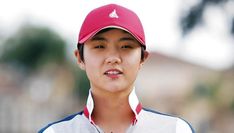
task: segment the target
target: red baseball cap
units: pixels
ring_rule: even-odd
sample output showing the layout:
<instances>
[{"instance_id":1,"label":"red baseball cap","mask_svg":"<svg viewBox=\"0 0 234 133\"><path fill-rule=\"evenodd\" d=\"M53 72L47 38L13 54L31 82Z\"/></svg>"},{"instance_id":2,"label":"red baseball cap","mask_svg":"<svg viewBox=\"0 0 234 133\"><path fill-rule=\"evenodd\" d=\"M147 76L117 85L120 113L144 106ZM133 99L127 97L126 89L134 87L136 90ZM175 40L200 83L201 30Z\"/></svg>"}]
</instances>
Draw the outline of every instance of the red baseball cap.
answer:
<instances>
[{"instance_id":1,"label":"red baseball cap","mask_svg":"<svg viewBox=\"0 0 234 133\"><path fill-rule=\"evenodd\" d=\"M145 47L145 39L144 30L141 22L137 15L132 11L126 8L116 4L108 4L95 9L90 12L86 17L81 27L79 35L78 44L82 44L97 33L102 30L108 28L116 28L121 29L126 31L135 37L140 43L142 45Z\"/></svg>"}]
</instances>

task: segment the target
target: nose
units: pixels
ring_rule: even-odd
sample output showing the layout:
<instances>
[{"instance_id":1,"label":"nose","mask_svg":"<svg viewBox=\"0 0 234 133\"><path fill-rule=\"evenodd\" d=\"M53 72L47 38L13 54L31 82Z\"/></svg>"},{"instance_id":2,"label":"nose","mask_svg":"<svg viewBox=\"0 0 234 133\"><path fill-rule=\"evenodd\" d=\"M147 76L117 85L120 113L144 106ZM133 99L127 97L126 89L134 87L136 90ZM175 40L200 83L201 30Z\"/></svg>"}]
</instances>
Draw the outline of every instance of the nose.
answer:
<instances>
[{"instance_id":1,"label":"nose","mask_svg":"<svg viewBox=\"0 0 234 133\"><path fill-rule=\"evenodd\" d=\"M105 60L106 63L109 64L117 64L121 63L121 58L118 52L119 51L111 51L113 52L108 52L107 54L107 58Z\"/></svg>"},{"instance_id":2,"label":"nose","mask_svg":"<svg viewBox=\"0 0 234 133\"><path fill-rule=\"evenodd\" d=\"M117 64L121 63L121 59L117 57L111 56L112 57L108 57L105 62L108 64Z\"/></svg>"}]
</instances>

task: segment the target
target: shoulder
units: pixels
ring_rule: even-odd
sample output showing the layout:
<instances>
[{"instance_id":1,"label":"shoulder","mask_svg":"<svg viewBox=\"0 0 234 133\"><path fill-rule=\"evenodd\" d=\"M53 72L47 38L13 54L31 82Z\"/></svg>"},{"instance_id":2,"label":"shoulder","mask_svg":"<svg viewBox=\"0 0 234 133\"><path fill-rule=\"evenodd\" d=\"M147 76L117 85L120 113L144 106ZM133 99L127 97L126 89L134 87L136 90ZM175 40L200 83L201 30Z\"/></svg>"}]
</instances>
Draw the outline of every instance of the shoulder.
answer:
<instances>
[{"instance_id":1,"label":"shoulder","mask_svg":"<svg viewBox=\"0 0 234 133\"><path fill-rule=\"evenodd\" d=\"M38 133L54 133L53 128L51 127L55 126L59 126L57 125L62 126L66 126L66 124L70 122L77 116L81 116L83 113L83 111L80 112L75 114L73 114L68 116L64 118L63 119L49 124L40 130Z\"/></svg>"},{"instance_id":2,"label":"shoulder","mask_svg":"<svg viewBox=\"0 0 234 133\"><path fill-rule=\"evenodd\" d=\"M180 118L177 119L176 128L176 133L195 133L195 132L191 125L186 121Z\"/></svg>"},{"instance_id":3,"label":"shoulder","mask_svg":"<svg viewBox=\"0 0 234 133\"><path fill-rule=\"evenodd\" d=\"M147 121L150 121L150 123L160 123L162 124L161 127L164 126L168 128L169 127L174 130L176 130L176 133L195 133L194 130L190 124L185 120L181 118L171 115L167 114L152 110L144 108L143 107L142 116L143 114L143 118L144 120L142 121L146 121L145 119L149 119Z\"/></svg>"}]
</instances>

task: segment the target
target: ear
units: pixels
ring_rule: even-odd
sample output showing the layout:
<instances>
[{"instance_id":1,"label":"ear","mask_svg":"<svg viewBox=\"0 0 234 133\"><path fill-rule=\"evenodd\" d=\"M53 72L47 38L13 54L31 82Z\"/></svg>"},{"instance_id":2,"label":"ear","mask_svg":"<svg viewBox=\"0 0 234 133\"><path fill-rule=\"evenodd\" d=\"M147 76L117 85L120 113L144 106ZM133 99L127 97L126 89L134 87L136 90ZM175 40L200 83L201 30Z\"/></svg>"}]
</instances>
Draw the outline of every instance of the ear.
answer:
<instances>
[{"instance_id":1,"label":"ear","mask_svg":"<svg viewBox=\"0 0 234 133\"><path fill-rule=\"evenodd\" d=\"M83 61L81 59L79 51L76 49L74 52L75 55L77 60L77 63L82 70L85 70L85 65Z\"/></svg>"},{"instance_id":2,"label":"ear","mask_svg":"<svg viewBox=\"0 0 234 133\"><path fill-rule=\"evenodd\" d=\"M141 67L139 68L141 68L146 60L149 56L149 52L148 51L144 51L144 58L145 59L141 60L140 65Z\"/></svg>"}]
</instances>

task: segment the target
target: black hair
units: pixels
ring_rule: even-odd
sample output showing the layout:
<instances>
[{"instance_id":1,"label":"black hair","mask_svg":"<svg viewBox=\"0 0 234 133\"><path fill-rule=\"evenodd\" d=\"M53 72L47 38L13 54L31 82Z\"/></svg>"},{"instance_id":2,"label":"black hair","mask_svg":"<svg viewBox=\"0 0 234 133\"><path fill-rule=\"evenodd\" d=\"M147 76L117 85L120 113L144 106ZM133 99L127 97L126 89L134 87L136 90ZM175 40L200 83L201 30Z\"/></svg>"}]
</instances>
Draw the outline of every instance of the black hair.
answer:
<instances>
[{"instance_id":1,"label":"black hair","mask_svg":"<svg viewBox=\"0 0 234 133\"><path fill-rule=\"evenodd\" d=\"M82 61L84 62L84 44L82 44L78 43L77 45L77 49L78 49L81 60Z\"/></svg>"},{"instance_id":2,"label":"black hair","mask_svg":"<svg viewBox=\"0 0 234 133\"><path fill-rule=\"evenodd\" d=\"M82 44L78 43L77 45L77 49L78 49L81 60L82 61L84 62L84 44ZM141 60L143 61L145 57L144 58L145 47L141 45Z\"/></svg>"}]
</instances>

